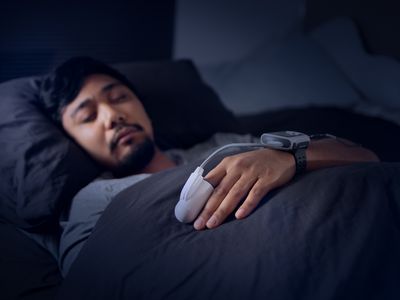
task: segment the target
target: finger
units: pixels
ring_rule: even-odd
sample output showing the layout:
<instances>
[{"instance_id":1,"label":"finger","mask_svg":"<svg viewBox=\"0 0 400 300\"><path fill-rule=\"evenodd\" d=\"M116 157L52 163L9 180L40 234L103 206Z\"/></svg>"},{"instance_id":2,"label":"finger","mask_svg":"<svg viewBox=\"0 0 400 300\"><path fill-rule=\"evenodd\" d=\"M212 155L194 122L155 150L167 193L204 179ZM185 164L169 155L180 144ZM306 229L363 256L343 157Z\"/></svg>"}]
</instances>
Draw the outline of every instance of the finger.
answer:
<instances>
[{"instance_id":1,"label":"finger","mask_svg":"<svg viewBox=\"0 0 400 300\"><path fill-rule=\"evenodd\" d=\"M254 184L257 179L250 180L246 177L241 177L234 185L211 217L206 224L207 227L211 229L216 227L223 223L226 218L231 214L238 205L242 199L246 196L251 188Z\"/></svg>"},{"instance_id":2,"label":"finger","mask_svg":"<svg viewBox=\"0 0 400 300\"><path fill-rule=\"evenodd\" d=\"M268 193L271 188L268 183L264 183L266 181L258 180L251 189L248 195L243 203L240 207L235 214L236 219L241 219L249 215L257 206L263 197Z\"/></svg>"},{"instance_id":3,"label":"finger","mask_svg":"<svg viewBox=\"0 0 400 300\"><path fill-rule=\"evenodd\" d=\"M219 184L214 190L210 197L207 201L205 206L199 216L196 220L194 224L195 229L199 230L204 229L206 224L215 211L226 196L229 192L232 187L240 177L240 175L236 176L225 176Z\"/></svg>"},{"instance_id":4,"label":"finger","mask_svg":"<svg viewBox=\"0 0 400 300\"><path fill-rule=\"evenodd\" d=\"M227 173L225 164L226 160L222 160L218 165L208 172L208 174L203 178L207 181L212 185L215 187L217 186L226 175Z\"/></svg>"}]
</instances>

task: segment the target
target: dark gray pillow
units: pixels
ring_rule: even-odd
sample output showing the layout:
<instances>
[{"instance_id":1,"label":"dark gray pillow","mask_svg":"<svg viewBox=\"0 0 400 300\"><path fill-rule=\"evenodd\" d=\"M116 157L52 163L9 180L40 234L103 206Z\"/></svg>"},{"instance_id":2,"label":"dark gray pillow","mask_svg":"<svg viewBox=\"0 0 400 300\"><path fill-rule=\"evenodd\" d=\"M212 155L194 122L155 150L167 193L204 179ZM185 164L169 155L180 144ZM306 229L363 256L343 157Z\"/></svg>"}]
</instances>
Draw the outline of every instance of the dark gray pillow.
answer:
<instances>
[{"instance_id":1,"label":"dark gray pillow","mask_svg":"<svg viewBox=\"0 0 400 300\"><path fill-rule=\"evenodd\" d=\"M162 149L175 148L187 148L210 137L215 132L230 132L237 131L237 120L232 113L223 104L215 92L203 81L193 63L189 60L174 61L121 64L114 66L119 70L132 82L142 97L142 101L152 121L157 142Z\"/></svg>"},{"instance_id":2,"label":"dark gray pillow","mask_svg":"<svg viewBox=\"0 0 400 300\"><path fill-rule=\"evenodd\" d=\"M25 228L40 226L53 221L60 206L73 196L75 192L81 188L97 175L97 167L89 157L61 133L38 108L38 93L40 81L38 78L23 78L0 84L0 148L1 153L0 170L3 175L0 184L1 189L0 212L1 218Z\"/></svg>"},{"instance_id":3,"label":"dark gray pillow","mask_svg":"<svg viewBox=\"0 0 400 300\"><path fill-rule=\"evenodd\" d=\"M58 217L61 210L80 189L91 181L98 175L99 169L89 156L85 153L48 119L40 109L38 94L40 77L18 79L0 84L0 170L2 174L0 207L0 218L23 228L33 230L50 229ZM189 61L166 62L134 63L117 66L134 84L142 96L144 104L152 120L156 137L162 149L174 147L185 148L205 139L217 131L234 131L236 127L236 119L221 103L217 96L201 79L193 64Z\"/></svg>"}]
</instances>

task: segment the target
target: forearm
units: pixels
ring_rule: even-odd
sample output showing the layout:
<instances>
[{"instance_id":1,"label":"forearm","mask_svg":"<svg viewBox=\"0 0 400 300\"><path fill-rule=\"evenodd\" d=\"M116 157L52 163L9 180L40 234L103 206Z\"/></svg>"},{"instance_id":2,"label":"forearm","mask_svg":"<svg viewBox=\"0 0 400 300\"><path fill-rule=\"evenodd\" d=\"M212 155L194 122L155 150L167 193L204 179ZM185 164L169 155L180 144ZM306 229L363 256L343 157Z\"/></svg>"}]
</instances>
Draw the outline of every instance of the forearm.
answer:
<instances>
[{"instance_id":1,"label":"forearm","mask_svg":"<svg viewBox=\"0 0 400 300\"><path fill-rule=\"evenodd\" d=\"M307 160L307 170L309 171L322 168L349 164L355 162L380 161L375 153L369 150L344 139L321 139L323 140L312 141L306 152Z\"/></svg>"}]
</instances>

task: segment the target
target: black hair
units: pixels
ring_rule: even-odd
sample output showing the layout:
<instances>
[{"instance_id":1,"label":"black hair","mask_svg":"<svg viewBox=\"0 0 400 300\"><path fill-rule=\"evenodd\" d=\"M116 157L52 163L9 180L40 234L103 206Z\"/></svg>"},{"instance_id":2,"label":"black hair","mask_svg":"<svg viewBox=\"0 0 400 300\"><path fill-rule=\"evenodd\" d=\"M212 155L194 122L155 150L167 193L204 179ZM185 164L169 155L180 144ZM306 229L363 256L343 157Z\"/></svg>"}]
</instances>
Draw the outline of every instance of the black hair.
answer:
<instances>
[{"instance_id":1,"label":"black hair","mask_svg":"<svg viewBox=\"0 0 400 300\"><path fill-rule=\"evenodd\" d=\"M40 97L41 104L46 113L48 113L51 119L58 123L61 123L61 114L63 108L73 101L79 93L87 77L94 74L103 74L115 78L130 89L138 96L137 92L131 82L123 75L120 72L104 63L89 57L75 57L66 61L51 72L43 77L40 87Z\"/></svg>"}]
</instances>

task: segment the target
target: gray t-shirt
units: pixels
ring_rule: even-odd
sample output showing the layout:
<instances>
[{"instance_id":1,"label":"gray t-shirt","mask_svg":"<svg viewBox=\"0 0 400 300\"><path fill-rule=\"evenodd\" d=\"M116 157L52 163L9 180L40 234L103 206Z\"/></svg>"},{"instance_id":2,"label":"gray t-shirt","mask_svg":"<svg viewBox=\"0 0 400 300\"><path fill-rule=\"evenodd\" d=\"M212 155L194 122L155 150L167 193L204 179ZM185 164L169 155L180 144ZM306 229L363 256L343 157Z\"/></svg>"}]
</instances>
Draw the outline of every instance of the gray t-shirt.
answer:
<instances>
[{"instance_id":1,"label":"gray t-shirt","mask_svg":"<svg viewBox=\"0 0 400 300\"><path fill-rule=\"evenodd\" d=\"M81 190L73 199L70 208L61 215L60 222L62 232L58 247L55 241L48 239L42 239L42 243L46 242L45 247L50 250L57 259L63 276L66 276L70 268L92 231L101 215L108 205L117 194L126 188L152 175L150 174L139 174L117 179L104 178L108 176L106 175L101 177L92 182ZM172 159L179 165L199 159L204 159L219 147L231 143L258 143L260 139L247 135L241 135L225 133L218 133L207 141L186 150L175 149L164 152Z\"/></svg>"}]
</instances>

